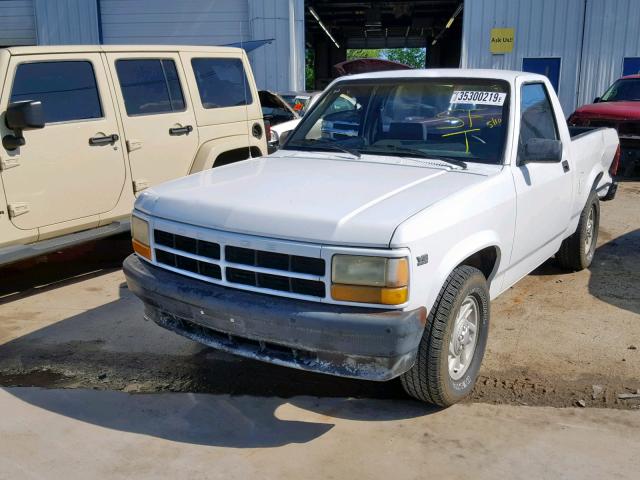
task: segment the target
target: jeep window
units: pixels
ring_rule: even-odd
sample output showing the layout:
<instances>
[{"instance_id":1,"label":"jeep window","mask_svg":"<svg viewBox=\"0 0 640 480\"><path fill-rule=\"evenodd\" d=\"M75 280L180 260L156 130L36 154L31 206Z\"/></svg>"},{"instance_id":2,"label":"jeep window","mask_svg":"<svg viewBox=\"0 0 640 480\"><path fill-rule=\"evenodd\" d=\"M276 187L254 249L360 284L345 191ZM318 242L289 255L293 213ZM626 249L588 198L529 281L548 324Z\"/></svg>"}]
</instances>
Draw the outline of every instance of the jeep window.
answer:
<instances>
[{"instance_id":1,"label":"jeep window","mask_svg":"<svg viewBox=\"0 0 640 480\"><path fill-rule=\"evenodd\" d=\"M601 98L601 102L630 101L640 101L640 78L630 78L628 79L621 79L615 82L606 92Z\"/></svg>"},{"instance_id":2,"label":"jeep window","mask_svg":"<svg viewBox=\"0 0 640 480\"><path fill-rule=\"evenodd\" d=\"M247 77L241 59L223 58L193 58L191 61L202 105L205 109L250 105L253 101Z\"/></svg>"},{"instance_id":3,"label":"jeep window","mask_svg":"<svg viewBox=\"0 0 640 480\"><path fill-rule=\"evenodd\" d=\"M169 59L126 59L116 61L116 69L128 116L155 114L168 112L181 111L185 109L185 104L179 79L174 61Z\"/></svg>"},{"instance_id":4,"label":"jeep window","mask_svg":"<svg viewBox=\"0 0 640 480\"><path fill-rule=\"evenodd\" d=\"M10 102L15 102L27 100L41 101L46 123L64 122L99 118L103 116L99 95L93 68L91 63L87 61L56 61L54 62L45 62L23 63L18 65L12 87Z\"/></svg>"},{"instance_id":5,"label":"jeep window","mask_svg":"<svg viewBox=\"0 0 640 480\"><path fill-rule=\"evenodd\" d=\"M332 151L340 147L363 154L433 158L444 157L466 161L498 164L502 162L509 106L508 83L496 80L470 79L422 79L411 79L344 81L334 85L312 112L305 117L284 148L292 149Z\"/></svg>"}]
</instances>

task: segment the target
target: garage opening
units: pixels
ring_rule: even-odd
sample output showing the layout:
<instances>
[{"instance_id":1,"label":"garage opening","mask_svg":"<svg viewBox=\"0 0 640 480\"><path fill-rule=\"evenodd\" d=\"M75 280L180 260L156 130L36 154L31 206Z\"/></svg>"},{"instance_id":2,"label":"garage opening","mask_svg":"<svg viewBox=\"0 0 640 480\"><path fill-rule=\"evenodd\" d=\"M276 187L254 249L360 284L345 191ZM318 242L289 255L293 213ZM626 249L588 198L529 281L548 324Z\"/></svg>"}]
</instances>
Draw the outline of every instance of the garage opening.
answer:
<instances>
[{"instance_id":1,"label":"garage opening","mask_svg":"<svg viewBox=\"0 0 640 480\"><path fill-rule=\"evenodd\" d=\"M308 90L322 89L338 76L335 65L359 58L377 58L394 61L417 68L459 67L462 39L462 0L430 0L406 1L395 0L381 1L307 0L305 4L306 62L306 81Z\"/></svg>"}]
</instances>

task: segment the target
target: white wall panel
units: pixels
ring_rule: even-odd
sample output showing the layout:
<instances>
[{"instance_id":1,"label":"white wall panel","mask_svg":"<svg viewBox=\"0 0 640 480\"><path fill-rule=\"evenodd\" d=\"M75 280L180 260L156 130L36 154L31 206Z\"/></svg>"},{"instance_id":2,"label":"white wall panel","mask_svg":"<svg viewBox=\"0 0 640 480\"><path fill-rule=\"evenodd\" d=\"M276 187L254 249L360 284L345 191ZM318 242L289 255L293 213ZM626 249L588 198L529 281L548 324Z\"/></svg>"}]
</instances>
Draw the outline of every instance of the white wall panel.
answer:
<instances>
[{"instance_id":1,"label":"white wall panel","mask_svg":"<svg viewBox=\"0 0 640 480\"><path fill-rule=\"evenodd\" d=\"M35 26L35 14L33 0L0 0L0 46L23 45L35 45L37 41Z\"/></svg>"},{"instance_id":2,"label":"white wall panel","mask_svg":"<svg viewBox=\"0 0 640 480\"><path fill-rule=\"evenodd\" d=\"M591 102L594 97L602 95L607 87L623 74L623 57L640 57L640 0L588 0L581 76L578 101L579 105Z\"/></svg>"},{"instance_id":3,"label":"white wall panel","mask_svg":"<svg viewBox=\"0 0 640 480\"><path fill-rule=\"evenodd\" d=\"M522 70L522 59L529 57L561 57L561 69L558 93L566 116L573 111L577 94L584 13L584 0L465 0L463 15L463 41L461 56L461 66L468 68L490 68L516 70ZM492 28L515 28L514 50L510 53L495 55L490 52L490 32Z\"/></svg>"},{"instance_id":4,"label":"white wall panel","mask_svg":"<svg viewBox=\"0 0 640 480\"><path fill-rule=\"evenodd\" d=\"M274 38L272 43L261 48L250 54L251 61L258 86L262 88L268 88L275 91L304 90L304 0L249 0L249 18L251 29L251 38L257 40Z\"/></svg>"},{"instance_id":5,"label":"white wall panel","mask_svg":"<svg viewBox=\"0 0 640 480\"><path fill-rule=\"evenodd\" d=\"M97 0L35 0L36 24L38 44L43 45L82 44L99 44Z\"/></svg>"},{"instance_id":6,"label":"white wall panel","mask_svg":"<svg viewBox=\"0 0 640 480\"><path fill-rule=\"evenodd\" d=\"M247 0L99 0L102 25L102 35L104 44L174 44L219 45L249 40L248 9Z\"/></svg>"}]
</instances>

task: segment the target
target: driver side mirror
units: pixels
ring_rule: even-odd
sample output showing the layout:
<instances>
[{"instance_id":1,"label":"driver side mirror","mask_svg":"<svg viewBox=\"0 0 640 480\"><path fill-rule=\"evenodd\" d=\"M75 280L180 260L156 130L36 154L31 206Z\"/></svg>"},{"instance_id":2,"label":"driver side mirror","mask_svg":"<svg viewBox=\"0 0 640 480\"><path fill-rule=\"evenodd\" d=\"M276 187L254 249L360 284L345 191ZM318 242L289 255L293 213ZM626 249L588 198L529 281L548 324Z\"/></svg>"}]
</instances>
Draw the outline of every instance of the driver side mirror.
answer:
<instances>
[{"instance_id":1,"label":"driver side mirror","mask_svg":"<svg viewBox=\"0 0 640 480\"><path fill-rule=\"evenodd\" d=\"M556 163L562 161L562 142L559 140L536 138L530 138L525 144L519 156L519 164L523 165L527 163Z\"/></svg>"},{"instance_id":2,"label":"driver side mirror","mask_svg":"<svg viewBox=\"0 0 640 480\"><path fill-rule=\"evenodd\" d=\"M5 125L15 133L12 135L7 135L3 137L2 142L5 149L9 150L13 150L25 144L25 140L22 134L23 130L39 129L45 127L44 114L41 101L34 101L29 100L16 102L9 104L5 113Z\"/></svg>"},{"instance_id":3,"label":"driver side mirror","mask_svg":"<svg viewBox=\"0 0 640 480\"><path fill-rule=\"evenodd\" d=\"M292 130L288 130L280 134L279 141L280 146L282 146L286 141Z\"/></svg>"}]
</instances>

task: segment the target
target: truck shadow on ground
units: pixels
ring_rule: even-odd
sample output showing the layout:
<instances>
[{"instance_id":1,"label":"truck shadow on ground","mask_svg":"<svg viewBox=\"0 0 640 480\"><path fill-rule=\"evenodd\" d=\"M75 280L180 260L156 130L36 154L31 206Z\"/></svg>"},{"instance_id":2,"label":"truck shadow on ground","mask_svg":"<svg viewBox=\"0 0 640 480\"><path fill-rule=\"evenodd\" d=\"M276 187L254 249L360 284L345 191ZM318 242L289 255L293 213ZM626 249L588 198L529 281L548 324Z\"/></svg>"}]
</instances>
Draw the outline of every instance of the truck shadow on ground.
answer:
<instances>
[{"instance_id":1,"label":"truck shadow on ground","mask_svg":"<svg viewBox=\"0 0 640 480\"><path fill-rule=\"evenodd\" d=\"M321 437L335 426L331 418L347 418L351 420L381 421L421 416L434 412L416 402L405 401L400 403L366 399L296 397L288 401L278 397L265 397L189 394L176 394L132 395L120 392L88 390L51 390L32 388L8 388L7 392L24 402L70 418L102 427L127 432L152 436L182 443L235 448L269 448L295 443L306 443Z\"/></svg>"},{"instance_id":2,"label":"truck shadow on ground","mask_svg":"<svg viewBox=\"0 0 640 480\"><path fill-rule=\"evenodd\" d=\"M589 268L590 274L588 287L590 294L602 301L640 315L640 228L625 234L602 243L596 250L593 262ZM550 259L531 274L537 276L565 275L569 273L560 266L555 259Z\"/></svg>"},{"instance_id":3,"label":"truck shadow on ground","mask_svg":"<svg viewBox=\"0 0 640 480\"><path fill-rule=\"evenodd\" d=\"M123 260L132 252L130 235L125 233L60 251L8 265L0 268L0 276L3 280L0 284L0 305L52 289L86 280L121 268Z\"/></svg>"}]
</instances>

